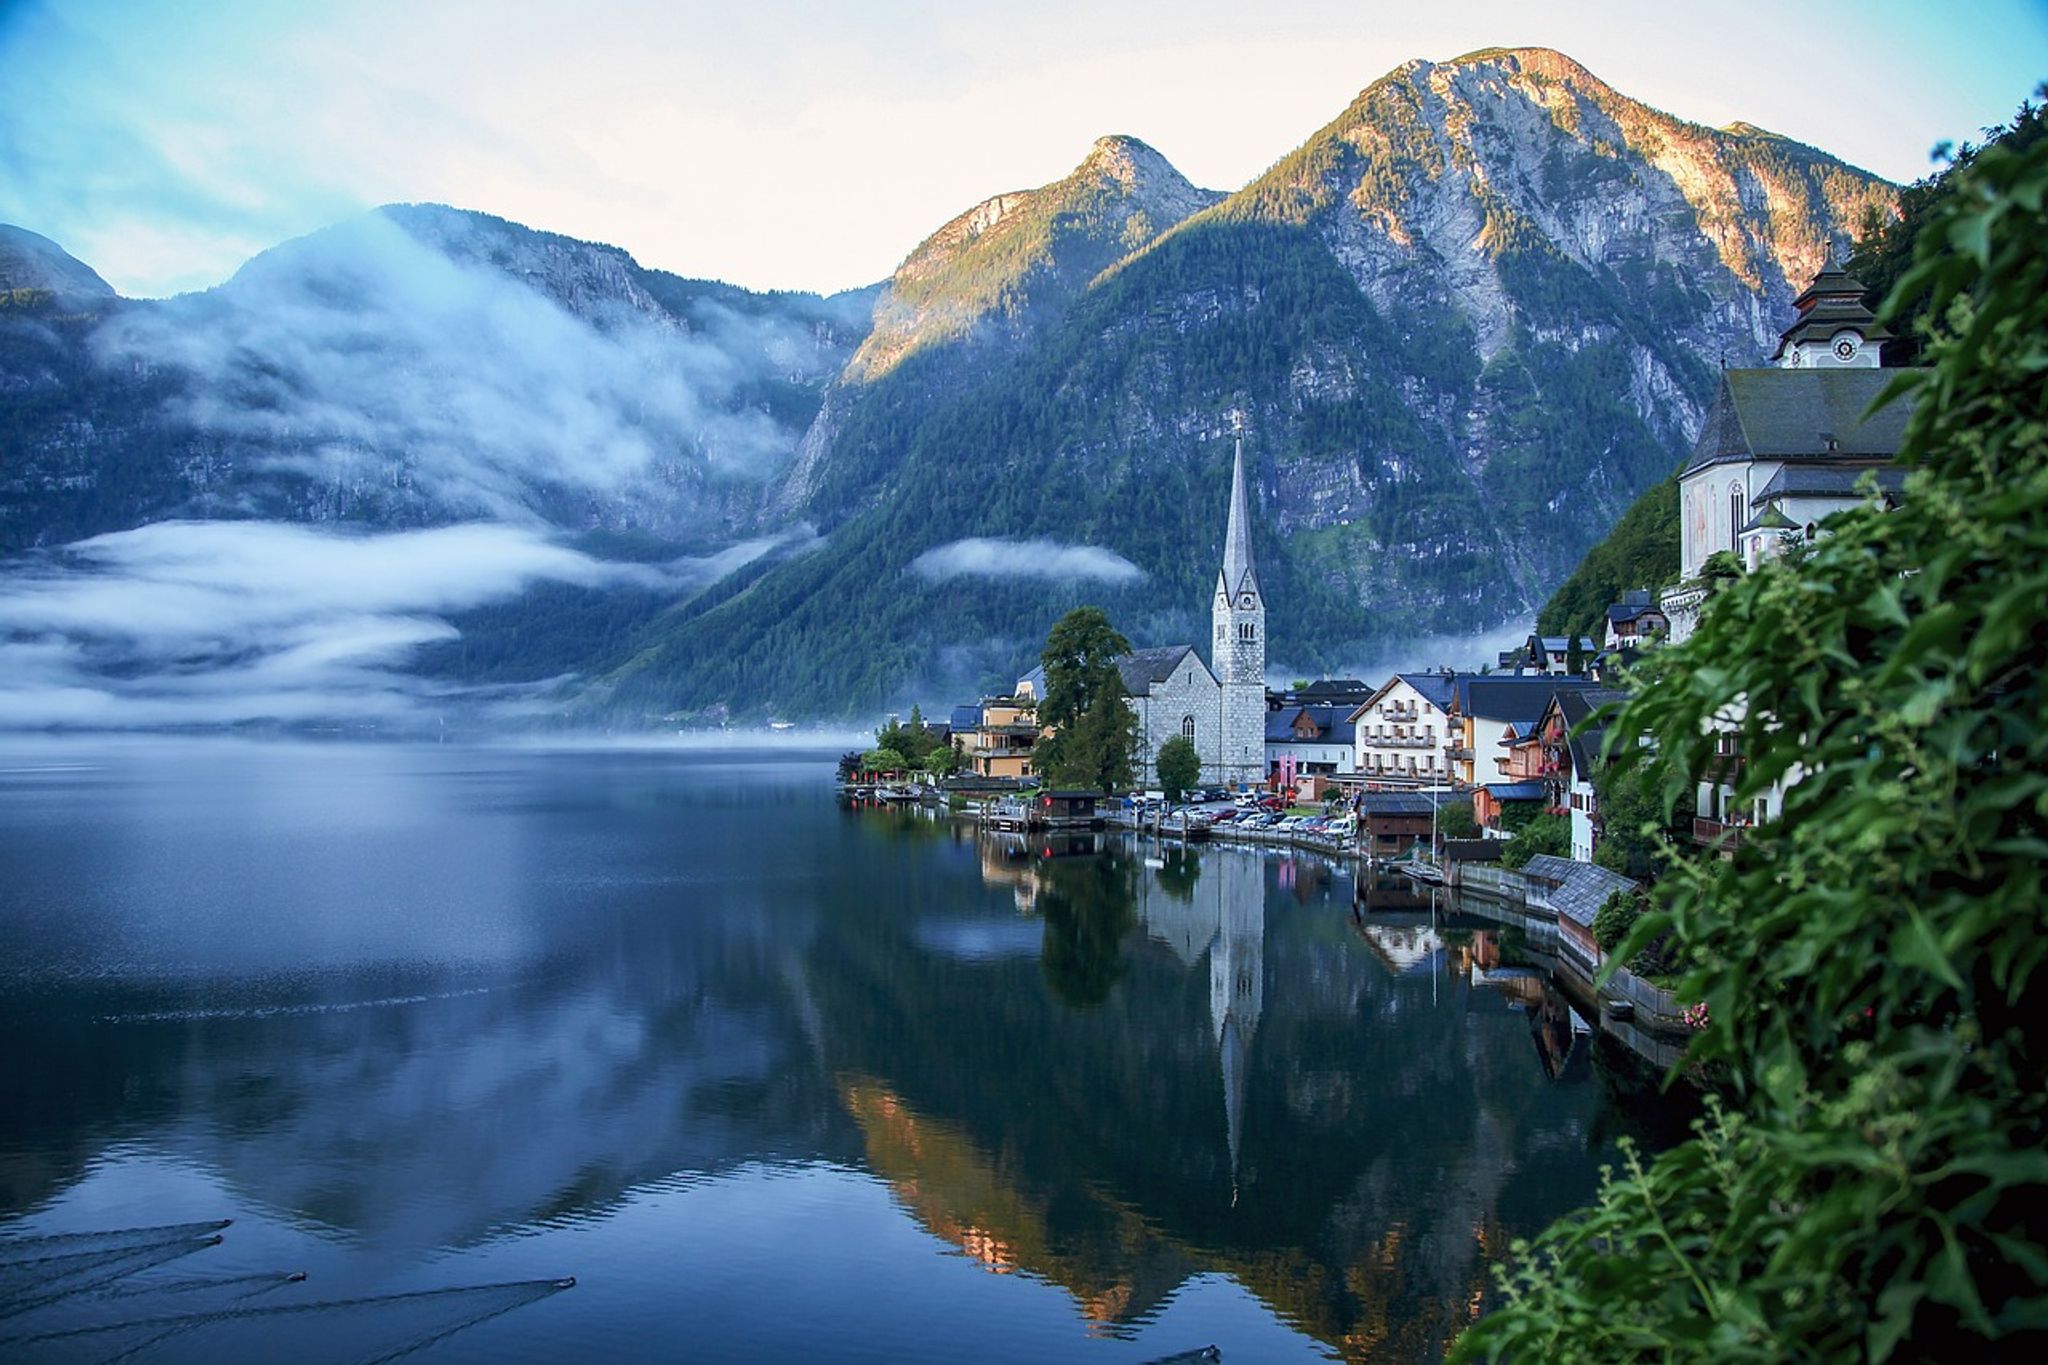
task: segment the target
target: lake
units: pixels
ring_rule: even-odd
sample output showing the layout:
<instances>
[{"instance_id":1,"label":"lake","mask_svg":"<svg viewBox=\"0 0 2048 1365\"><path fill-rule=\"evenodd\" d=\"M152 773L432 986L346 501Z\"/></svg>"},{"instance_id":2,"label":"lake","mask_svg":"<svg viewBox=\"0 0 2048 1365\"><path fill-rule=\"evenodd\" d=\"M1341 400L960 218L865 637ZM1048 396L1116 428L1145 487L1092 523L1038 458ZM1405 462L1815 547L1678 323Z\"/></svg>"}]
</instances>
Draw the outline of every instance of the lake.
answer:
<instances>
[{"instance_id":1,"label":"lake","mask_svg":"<svg viewBox=\"0 0 2048 1365\"><path fill-rule=\"evenodd\" d=\"M1589 1196L1625 1132L1663 1141L1653 1079L1595 1039L1499 934L1309 856L1207 847L1190 856L1111 838L1031 845L920 816L836 804L831 752L531 749L158 740L0 743L0 1353L11 1359L383 1359L1146 1361L1214 1343L1228 1360L1431 1360L1484 1303L1493 1258Z\"/></svg>"}]
</instances>

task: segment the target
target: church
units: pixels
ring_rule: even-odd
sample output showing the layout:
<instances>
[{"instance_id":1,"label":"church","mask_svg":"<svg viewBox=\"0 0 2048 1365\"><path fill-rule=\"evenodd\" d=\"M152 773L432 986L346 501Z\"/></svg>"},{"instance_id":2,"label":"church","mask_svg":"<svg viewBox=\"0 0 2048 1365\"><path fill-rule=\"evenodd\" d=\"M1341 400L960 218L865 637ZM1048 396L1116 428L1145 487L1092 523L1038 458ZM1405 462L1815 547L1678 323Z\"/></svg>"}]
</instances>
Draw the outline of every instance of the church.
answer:
<instances>
[{"instance_id":1,"label":"church","mask_svg":"<svg viewBox=\"0 0 2048 1365\"><path fill-rule=\"evenodd\" d=\"M1202 784L1257 786L1266 779L1265 602L1253 559L1241 436L1236 442L1222 561L1211 605L1213 639L1209 663L1186 644L1137 649L1117 662L1137 722L1138 750L1134 766L1141 787L1156 787L1158 749L1176 735L1191 739L1201 759ZM1017 682L1018 697L1042 696L1045 675L1040 667Z\"/></svg>"},{"instance_id":2,"label":"church","mask_svg":"<svg viewBox=\"0 0 2048 1365\"><path fill-rule=\"evenodd\" d=\"M1893 463L1914 405L1910 393L1873 414L1869 406L1900 371L1879 369L1881 349L1890 336L1863 302L1865 288L1836 262L1830 247L1819 272L1795 301L1797 316L1783 333L1771 367L1725 370L1680 483L1681 583L1661 597L1674 640L1689 637L1705 595L1698 579L1710 555L1727 551L1749 569L1794 537L1811 538L1826 516L1865 501L1864 480L1871 479L1880 498L1896 498L1905 473Z\"/></svg>"}]
</instances>

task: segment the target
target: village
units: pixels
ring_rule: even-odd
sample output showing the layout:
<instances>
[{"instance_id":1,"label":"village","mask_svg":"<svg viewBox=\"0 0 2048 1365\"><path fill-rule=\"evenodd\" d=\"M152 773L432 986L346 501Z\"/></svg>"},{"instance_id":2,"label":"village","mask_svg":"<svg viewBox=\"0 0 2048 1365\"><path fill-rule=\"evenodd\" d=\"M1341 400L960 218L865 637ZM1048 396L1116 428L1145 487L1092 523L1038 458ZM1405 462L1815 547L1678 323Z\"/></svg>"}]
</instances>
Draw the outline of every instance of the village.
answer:
<instances>
[{"instance_id":1,"label":"village","mask_svg":"<svg viewBox=\"0 0 2048 1365\"><path fill-rule=\"evenodd\" d=\"M1739 799L1742 764L1733 716L1690 806L1665 820L1642 795L1651 760L1616 764L1630 738L1612 732L1645 653L1690 636L1715 586L1818 534L1827 516L1870 500L1892 507L1901 489L1893 461L1913 404L1870 409L1893 372L1878 368L1887 333L1863 303L1864 288L1829 255L1804 292L1769 368L1725 370L1679 484L1681 574L1677 583L1632 588L1606 607L1597 634L1531 635L1481 668L1401 672L1376 683L1344 677L1270 687L1265 664L1267 600L1251 552L1249 484L1239 435L1215 596L1211 660L1188 644L1127 648L1114 658L1115 680L1133 720L1128 784L1053 785L1042 761L1060 728L1047 722L1048 668L1025 671L1006 692L953 707L944 720L890 718L873 750L841 760L841 783L860 801L928 801L997 831L1067 831L1123 827L1168 840L1280 844L1396 871L1530 915L1584 984L1603 981L1603 1007L1625 1021L1643 1007L1652 1026L1683 1027L1683 1008L1668 991L1607 960L1640 910L1643 886L1672 856L1729 857L1751 827L1775 819L1796 772Z\"/></svg>"}]
</instances>

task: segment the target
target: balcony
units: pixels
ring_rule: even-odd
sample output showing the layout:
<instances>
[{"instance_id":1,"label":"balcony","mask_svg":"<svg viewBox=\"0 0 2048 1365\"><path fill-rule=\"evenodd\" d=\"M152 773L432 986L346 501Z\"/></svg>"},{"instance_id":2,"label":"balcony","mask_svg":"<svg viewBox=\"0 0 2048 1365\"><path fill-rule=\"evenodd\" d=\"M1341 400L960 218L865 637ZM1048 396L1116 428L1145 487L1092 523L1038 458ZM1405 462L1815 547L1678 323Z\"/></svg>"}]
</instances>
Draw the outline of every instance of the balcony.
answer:
<instances>
[{"instance_id":1,"label":"balcony","mask_svg":"<svg viewBox=\"0 0 2048 1365\"><path fill-rule=\"evenodd\" d=\"M1376 710L1378 715L1389 721L1400 722L1411 722L1419 718L1419 711L1413 704L1386 704Z\"/></svg>"},{"instance_id":2,"label":"balcony","mask_svg":"<svg viewBox=\"0 0 2048 1365\"><path fill-rule=\"evenodd\" d=\"M1471 760L1476 756L1473 747L1461 745L1446 745L1444 752L1449 759L1456 760Z\"/></svg>"},{"instance_id":3,"label":"balcony","mask_svg":"<svg viewBox=\"0 0 2048 1365\"><path fill-rule=\"evenodd\" d=\"M1742 827L1704 817L1695 816L1693 823L1693 840L1698 846L1731 853L1742 841Z\"/></svg>"},{"instance_id":4,"label":"balcony","mask_svg":"<svg viewBox=\"0 0 2048 1365\"><path fill-rule=\"evenodd\" d=\"M1434 739L1414 736L1408 737L1376 736L1366 738L1365 747L1370 748L1425 749L1433 748L1438 742Z\"/></svg>"}]
</instances>

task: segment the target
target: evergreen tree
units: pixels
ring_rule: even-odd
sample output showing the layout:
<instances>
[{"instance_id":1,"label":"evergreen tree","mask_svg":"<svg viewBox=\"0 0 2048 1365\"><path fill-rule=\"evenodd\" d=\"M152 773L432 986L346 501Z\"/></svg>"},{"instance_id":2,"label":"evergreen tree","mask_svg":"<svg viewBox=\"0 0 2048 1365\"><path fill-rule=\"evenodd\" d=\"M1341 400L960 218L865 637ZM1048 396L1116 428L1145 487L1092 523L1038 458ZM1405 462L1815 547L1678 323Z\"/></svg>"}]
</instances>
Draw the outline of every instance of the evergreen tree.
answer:
<instances>
[{"instance_id":1,"label":"evergreen tree","mask_svg":"<svg viewBox=\"0 0 2048 1365\"><path fill-rule=\"evenodd\" d=\"M1168 739L1161 747L1157 756L1157 771L1161 787L1168 802L1177 804L1199 782L1201 765L1200 757L1192 741L1182 736L1177 735Z\"/></svg>"},{"instance_id":2,"label":"evergreen tree","mask_svg":"<svg viewBox=\"0 0 2048 1365\"><path fill-rule=\"evenodd\" d=\"M1040 723L1056 732L1039 743L1035 764L1049 785L1111 791L1128 789L1133 779L1132 753L1136 742L1136 717L1127 700L1117 660L1131 651L1128 640L1113 627L1100 607L1074 608L1053 627L1041 658L1046 672L1046 692L1039 709Z\"/></svg>"}]
</instances>

